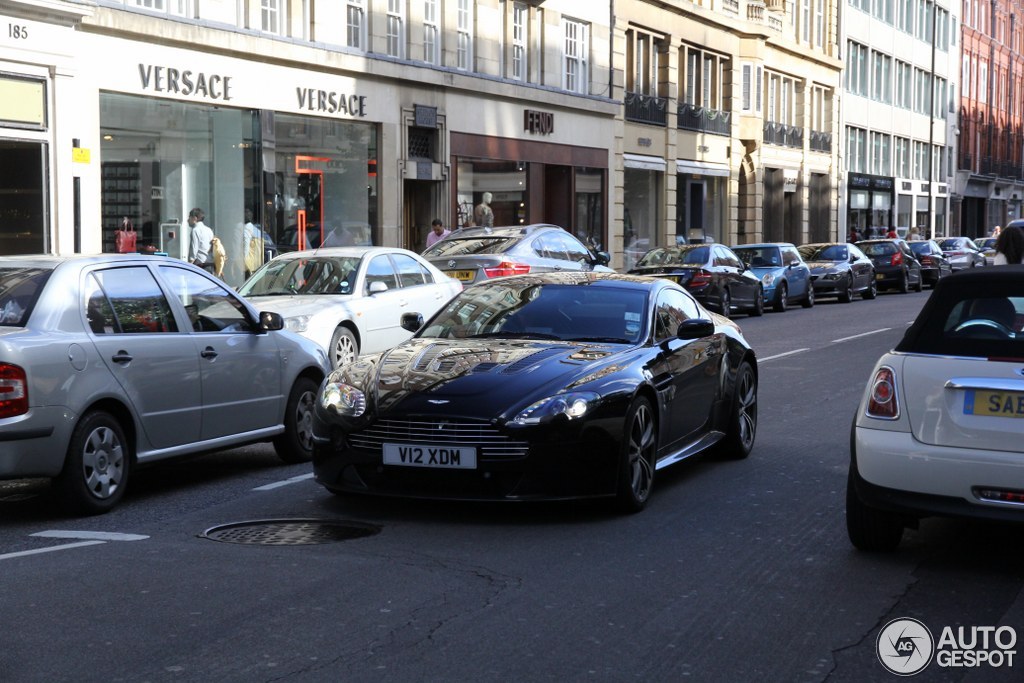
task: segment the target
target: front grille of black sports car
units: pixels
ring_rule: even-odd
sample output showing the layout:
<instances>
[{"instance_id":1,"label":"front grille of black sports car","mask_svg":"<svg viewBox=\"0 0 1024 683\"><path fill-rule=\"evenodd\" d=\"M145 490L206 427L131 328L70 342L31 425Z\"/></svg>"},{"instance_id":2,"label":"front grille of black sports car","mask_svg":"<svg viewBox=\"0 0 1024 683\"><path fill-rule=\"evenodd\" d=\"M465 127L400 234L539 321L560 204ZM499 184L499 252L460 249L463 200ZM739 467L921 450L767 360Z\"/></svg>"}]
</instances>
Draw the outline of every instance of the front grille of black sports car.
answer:
<instances>
[{"instance_id":1,"label":"front grille of black sports car","mask_svg":"<svg viewBox=\"0 0 1024 683\"><path fill-rule=\"evenodd\" d=\"M397 420L379 420L366 428L349 434L348 439L351 446L358 449L381 453L383 443L438 444L478 448L480 460L525 458L529 449L528 442L515 440L501 433L493 426L484 422L453 422L438 420L410 421Z\"/></svg>"}]
</instances>

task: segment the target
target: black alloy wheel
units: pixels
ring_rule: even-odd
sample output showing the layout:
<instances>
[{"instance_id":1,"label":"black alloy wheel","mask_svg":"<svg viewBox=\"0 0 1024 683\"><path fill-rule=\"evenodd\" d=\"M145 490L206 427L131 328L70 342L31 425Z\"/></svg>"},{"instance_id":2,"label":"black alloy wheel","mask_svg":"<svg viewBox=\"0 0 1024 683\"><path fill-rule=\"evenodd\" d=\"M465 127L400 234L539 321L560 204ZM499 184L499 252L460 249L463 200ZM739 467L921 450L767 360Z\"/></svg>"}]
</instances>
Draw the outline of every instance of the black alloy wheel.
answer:
<instances>
[{"instance_id":1,"label":"black alloy wheel","mask_svg":"<svg viewBox=\"0 0 1024 683\"><path fill-rule=\"evenodd\" d=\"M814 289L812 285L808 283L807 293L802 302L802 307L807 308L812 308L815 304L815 300Z\"/></svg>"},{"instance_id":2,"label":"black alloy wheel","mask_svg":"<svg viewBox=\"0 0 1024 683\"><path fill-rule=\"evenodd\" d=\"M765 304L763 287L759 285L755 296L755 300L752 308L749 315L756 317L763 316Z\"/></svg>"},{"instance_id":3,"label":"black alloy wheel","mask_svg":"<svg viewBox=\"0 0 1024 683\"><path fill-rule=\"evenodd\" d=\"M853 282L853 274L849 272L843 287L839 294L838 299L841 303L850 303L853 299L854 295Z\"/></svg>"},{"instance_id":4,"label":"black alloy wheel","mask_svg":"<svg viewBox=\"0 0 1024 683\"><path fill-rule=\"evenodd\" d=\"M903 294L909 293L910 289L909 284L909 274L907 270L902 270L900 278L898 285L898 291Z\"/></svg>"},{"instance_id":5,"label":"black alloy wheel","mask_svg":"<svg viewBox=\"0 0 1024 683\"><path fill-rule=\"evenodd\" d=\"M862 298L866 300L870 300L876 298L878 292L877 285L874 272L872 272L871 277L870 283L868 287L862 294Z\"/></svg>"},{"instance_id":6,"label":"black alloy wheel","mask_svg":"<svg viewBox=\"0 0 1024 683\"><path fill-rule=\"evenodd\" d=\"M727 288L723 287L719 301L719 306L721 314L728 317L731 311L731 298Z\"/></svg>"},{"instance_id":7,"label":"black alloy wheel","mask_svg":"<svg viewBox=\"0 0 1024 683\"><path fill-rule=\"evenodd\" d=\"M751 365L744 360L737 369L733 391L733 401L725 436L716 446L718 454L723 458L737 460L747 458L752 450L756 435L758 418L757 399L757 378Z\"/></svg>"}]
</instances>

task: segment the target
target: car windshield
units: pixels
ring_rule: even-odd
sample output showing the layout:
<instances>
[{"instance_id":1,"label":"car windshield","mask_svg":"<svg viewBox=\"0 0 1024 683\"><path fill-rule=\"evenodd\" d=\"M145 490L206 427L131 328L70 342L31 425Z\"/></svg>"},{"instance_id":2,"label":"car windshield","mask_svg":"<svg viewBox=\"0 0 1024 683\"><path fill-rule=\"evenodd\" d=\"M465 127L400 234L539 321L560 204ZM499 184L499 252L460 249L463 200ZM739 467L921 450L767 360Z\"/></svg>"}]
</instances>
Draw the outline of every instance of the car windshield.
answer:
<instances>
[{"instance_id":1,"label":"car windshield","mask_svg":"<svg viewBox=\"0 0 1024 683\"><path fill-rule=\"evenodd\" d=\"M965 245L962 241L958 239L953 238L951 239L945 239L939 242L940 248L944 250L951 250L963 248Z\"/></svg>"},{"instance_id":2,"label":"car windshield","mask_svg":"<svg viewBox=\"0 0 1024 683\"><path fill-rule=\"evenodd\" d=\"M857 244L867 256L885 256L895 254L898 250L895 244L888 242L877 242L873 243L870 242Z\"/></svg>"},{"instance_id":3,"label":"car windshield","mask_svg":"<svg viewBox=\"0 0 1024 683\"><path fill-rule=\"evenodd\" d=\"M517 280L512 284L496 281L468 288L452 300L417 336L444 338L524 338L635 344L641 338L647 294L646 290L608 286L544 284L531 280Z\"/></svg>"},{"instance_id":4,"label":"car windshield","mask_svg":"<svg viewBox=\"0 0 1024 683\"><path fill-rule=\"evenodd\" d=\"M996 242L996 238L990 238L985 238L976 242L979 247L983 249L989 249L994 248Z\"/></svg>"},{"instance_id":5,"label":"car windshield","mask_svg":"<svg viewBox=\"0 0 1024 683\"><path fill-rule=\"evenodd\" d=\"M649 251L637 262L636 267L644 267L674 265L703 265L709 260L710 250L707 246L684 245L680 246L656 248Z\"/></svg>"},{"instance_id":6,"label":"car windshield","mask_svg":"<svg viewBox=\"0 0 1024 683\"><path fill-rule=\"evenodd\" d=\"M849 257L849 251L846 245L835 244L819 245L806 245L799 247L799 252L805 261L846 261Z\"/></svg>"},{"instance_id":7,"label":"car windshield","mask_svg":"<svg viewBox=\"0 0 1024 683\"><path fill-rule=\"evenodd\" d=\"M320 256L312 256L303 258L288 258L272 260L252 276L238 291L244 296L270 296L304 294L316 295L321 294L349 294L353 292L354 281L361 258L353 256L334 257Z\"/></svg>"},{"instance_id":8,"label":"car windshield","mask_svg":"<svg viewBox=\"0 0 1024 683\"><path fill-rule=\"evenodd\" d=\"M34 267L6 267L0 269L0 325L7 326L23 327L27 322L32 309L35 304L42 289L53 270Z\"/></svg>"},{"instance_id":9,"label":"car windshield","mask_svg":"<svg viewBox=\"0 0 1024 683\"><path fill-rule=\"evenodd\" d=\"M445 256L453 256L475 254L488 254L501 253L506 251L516 244L516 240L505 235L482 235L473 237L461 238L451 236L436 243L424 252L424 256L428 257Z\"/></svg>"},{"instance_id":10,"label":"car windshield","mask_svg":"<svg viewBox=\"0 0 1024 683\"><path fill-rule=\"evenodd\" d=\"M908 243L911 249L915 254L924 255L931 253L931 244L927 241L916 241Z\"/></svg>"},{"instance_id":11,"label":"car windshield","mask_svg":"<svg viewBox=\"0 0 1024 683\"><path fill-rule=\"evenodd\" d=\"M749 248L735 248L734 251L740 259L751 267L765 267L782 266L782 261L780 250L776 247L753 247Z\"/></svg>"}]
</instances>

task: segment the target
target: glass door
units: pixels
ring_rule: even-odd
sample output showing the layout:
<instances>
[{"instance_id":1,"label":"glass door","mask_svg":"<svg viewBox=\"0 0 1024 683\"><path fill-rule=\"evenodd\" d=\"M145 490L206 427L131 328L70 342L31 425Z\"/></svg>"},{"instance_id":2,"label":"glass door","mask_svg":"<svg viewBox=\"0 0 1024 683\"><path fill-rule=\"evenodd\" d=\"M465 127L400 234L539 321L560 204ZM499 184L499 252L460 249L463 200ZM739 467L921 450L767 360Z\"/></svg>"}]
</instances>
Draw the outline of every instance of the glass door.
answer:
<instances>
[{"instance_id":1,"label":"glass door","mask_svg":"<svg viewBox=\"0 0 1024 683\"><path fill-rule=\"evenodd\" d=\"M0 140L0 255L47 253L49 248L46 181L47 173L47 144L40 142L30 142L7 140Z\"/></svg>"}]
</instances>

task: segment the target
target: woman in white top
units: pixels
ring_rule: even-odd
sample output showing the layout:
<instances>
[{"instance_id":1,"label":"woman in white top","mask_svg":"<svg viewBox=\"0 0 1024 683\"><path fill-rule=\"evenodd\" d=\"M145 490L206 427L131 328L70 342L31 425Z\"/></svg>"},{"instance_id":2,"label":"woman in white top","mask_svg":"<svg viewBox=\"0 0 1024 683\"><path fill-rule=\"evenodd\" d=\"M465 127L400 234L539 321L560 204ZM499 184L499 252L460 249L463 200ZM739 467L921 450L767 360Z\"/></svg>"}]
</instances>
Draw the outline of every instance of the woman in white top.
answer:
<instances>
[{"instance_id":1,"label":"woman in white top","mask_svg":"<svg viewBox=\"0 0 1024 683\"><path fill-rule=\"evenodd\" d=\"M1013 225L1009 225L1001 230L995 245L996 254L993 261L993 265L1003 265L1024 263L1024 228Z\"/></svg>"}]
</instances>

